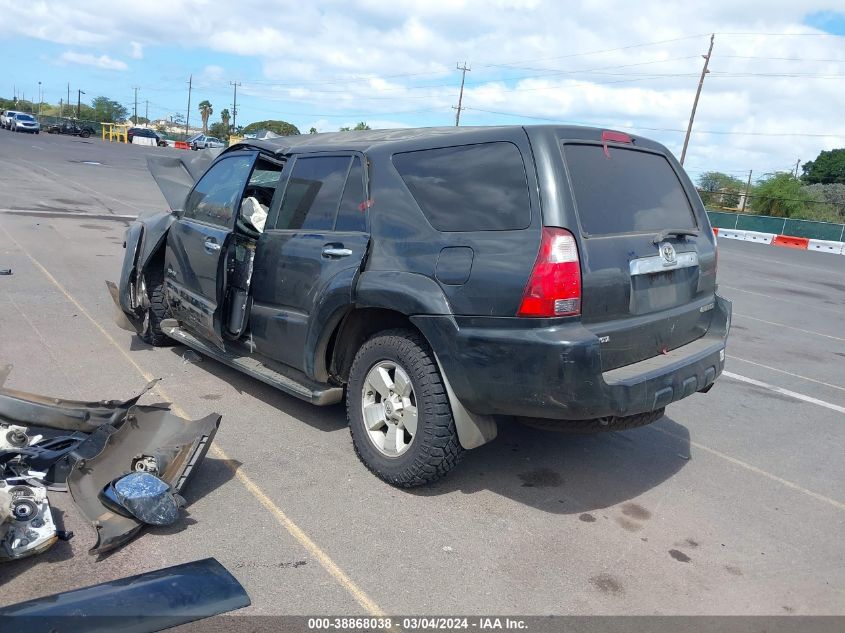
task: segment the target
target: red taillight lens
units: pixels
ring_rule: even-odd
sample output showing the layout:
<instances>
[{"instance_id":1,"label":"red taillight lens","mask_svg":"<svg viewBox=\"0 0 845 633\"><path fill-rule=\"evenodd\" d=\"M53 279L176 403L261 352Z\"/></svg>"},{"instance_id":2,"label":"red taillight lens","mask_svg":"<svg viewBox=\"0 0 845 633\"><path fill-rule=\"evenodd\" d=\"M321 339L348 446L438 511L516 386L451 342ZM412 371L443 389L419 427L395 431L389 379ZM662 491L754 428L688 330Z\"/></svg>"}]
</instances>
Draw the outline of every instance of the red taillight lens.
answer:
<instances>
[{"instance_id":1,"label":"red taillight lens","mask_svg":"<svg viewBox=\"0 0 845 633\"><path fill-rule=\"evenodd\" d=\"M543 231L539 252L530 277L526 286L518 313L519 317L551 317L579 315L581 308L581 275L577 245L573 235L565 229L545 227Z\"/></svg>"}]
</instances>

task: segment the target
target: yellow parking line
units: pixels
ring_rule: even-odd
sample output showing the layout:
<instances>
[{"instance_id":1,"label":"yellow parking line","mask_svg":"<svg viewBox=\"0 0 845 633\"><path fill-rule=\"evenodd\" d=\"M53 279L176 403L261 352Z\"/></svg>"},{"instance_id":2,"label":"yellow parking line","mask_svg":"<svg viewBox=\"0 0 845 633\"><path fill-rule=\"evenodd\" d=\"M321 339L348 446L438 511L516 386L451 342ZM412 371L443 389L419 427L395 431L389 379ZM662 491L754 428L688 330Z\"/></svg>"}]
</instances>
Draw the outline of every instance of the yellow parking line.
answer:
<instances>
[{"instance_id":1,"label":"yellow parking line","mask_svg":"<svg viewBox=\"0 0 845 633\"><path fill-rule=\"evenodd\" d=\"M316 559L325 570L371 615L380 617L387 615L307 534L280 509L264 491L214 443L209 451L216 457L221 459L256 500L269 511L284 529ZM1 224L0 228L14 245L21 250L33 264L94 326L124 357L147 382L152 381L155 377L138 364L126 350L92 316L73 295L63 287L53 275L12 236ZM191 417L174 402L171 409L178 415L185 418ZM172 403L173 399L157 384L156 388L162 398Z\"/></svg>"}]
</instances>

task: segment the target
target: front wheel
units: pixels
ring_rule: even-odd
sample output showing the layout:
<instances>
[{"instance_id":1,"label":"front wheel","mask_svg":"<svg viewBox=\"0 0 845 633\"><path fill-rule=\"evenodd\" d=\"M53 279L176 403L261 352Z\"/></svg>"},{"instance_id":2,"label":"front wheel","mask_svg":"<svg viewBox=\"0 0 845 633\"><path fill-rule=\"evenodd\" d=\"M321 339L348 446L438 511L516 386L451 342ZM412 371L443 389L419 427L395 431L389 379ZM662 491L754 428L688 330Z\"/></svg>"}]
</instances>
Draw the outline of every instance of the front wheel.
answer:
<instances>
[{"instance_id":1,"label":"front wheel","mask_svg":"<svg viewBox=\"0 0 845 633\"><path fill-rule=\"evenodd\" d=\"M87 138L91 135L89 131L85 130L80 133L81 138Z\"/></svg>"},{"instance_id":2,"label":"front wheel","mask_svg":"<svg viewBox=\"0 0 845 633\"><path fill-rule=\"evenodd\" d=\"M169 317L169 309L165 302L164 281L164 267L148 270L140 277L136 291L139 297L146 296L146 305L143 315L141 331L139 335L142 340L152 346L161 347L175 343L161 329L161 321Z\"/></svg>"},{"instance_id":3,"label":"front wheel","mask_svg":"<svg viewBox=\"0 0 845 633\"><path fill-rule=\"evenodd\" d=\"M370 471L391 485L408 488L428 484L447 474L460 460L463 450L460 444L447 395L439 371L427 342L413 330L392 330L375 335L358 350L352 366L346 393L347 415L354 447L358 456Z\"/></svg>"}]
</instances>

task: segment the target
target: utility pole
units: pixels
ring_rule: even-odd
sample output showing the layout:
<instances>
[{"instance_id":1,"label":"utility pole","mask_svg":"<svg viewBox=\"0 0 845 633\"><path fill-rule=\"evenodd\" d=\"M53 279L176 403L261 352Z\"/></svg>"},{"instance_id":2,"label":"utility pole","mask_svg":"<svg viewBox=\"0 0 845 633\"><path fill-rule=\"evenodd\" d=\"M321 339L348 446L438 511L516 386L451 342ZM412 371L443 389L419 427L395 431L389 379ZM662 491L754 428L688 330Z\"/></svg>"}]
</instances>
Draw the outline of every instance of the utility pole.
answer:
<instances>
[{"instance_id":1,"label":"utility pole","mask_svg":"<svg viewBox=\"0 0 845 633\"><path fill-rule=\"evenodd\" d=\"M67 102L66 102L70 110L72 117L72 107L70 99L70 84L68 81L67 88Z\"/></svg>"},{"instance_id":2,"label":"utility pole","mask_svg":"<svg viewBox=\"0 0 845 633\"><path fill-rule=\"evenodd\" d=\"M236 132L237 126L236 127L237 109L237 89L241 84L238 82L230 82L230 85L234 86L233 106L232 117L233 122L232 125L232 130Z\"/></svg>"},{"instance_id":3,"label":"utility pole","mask_svg":"<svg viewBox=\"0 0 845 633\"><path fill-rule=\"evenodd\" d=\"M801 160L800 158L796 161L796 165L794 171L794 175L796 179L798 176L798 171Z\"/></svg>"},{"instance_id":4,"label":"utility pole","mask_svg":"<svg viewBox=\"0 0 845 633\"><path fill-rule=\"evenodd\" d=\"M138 126L137 107L137 102L138 98L137 98L139 87L137 86L133 86L134 94L134 125Z\"/></svg>"},{"instance_id":5,"label":"utility pole","mask_svg":"<svg viewBox=\"0 0 845 633\"><path fill-rule=\"evenodd\" d=\"M189 130L190 108L191 99L192 81L192 73L189 77L188 103L187 110L185 126L186 139L189 135Z\"/></svg>"},{"instance_id":6,"label":"utility pole","mask_svg":"<svg viewBox=\"0 0 845 633\"><path fill-rule=\"evenodd\" d=\"M460 115L463 108L462 105L462 98L464 89L465 79L465 75L467 71L471 71L471 68L467 67L466 62L464 62L462 67L456 63L456 69L462 71L462 76L460 89L459 96L458 105L453 107L456 111L456 118L455 127L459 126L460 122Z\"/></svg>"},{"instance_id":7,"label":"utility pole","mask_svg":"<svg viewBox=\"0 0 845 633\"><path fill-rule=\"evenodd\" d=\"M77 119L80 119L81 97L81 94L87 94L85 93L79 89L78 90L78 94L77 113Z\"/></svg>"},{"instance_id":8,"label":"utility pole","mask_svg":"<svg viewBox=\"0 0 845 633\"><path fill-rule=\"evenodd\" d=\"M750 191L751 180L752 176L753 170L749 170L749 173L742 204L741 213L745 212L747 202Z\"/></svg>"},{"instance_id":9,"label":"utility pole","mask_svg":"<svg viewBox=\"0 0 845 633\"><path fill-rule=\"evenodd\" d=\"M43 100L42 93L42 88L41 90L42 83L40 80L38 83L39 88L38 91L39 96L38 113L39 119L41 115L41 105Z\"/></svg>"},{"instance_id":10,"label":"utility pole","mask_svg":"<svg viewBox=\"0 0 845 633\"><path fill-rule=\"evenodd\" d=\"M714 34L711 34L709 49L707 55L703 56L705 61L700 78L695 97L684 142L680 160L681 165L683 165L692 129L696 111L705 76L709 72L708 67L712 52L714 40Z\"/></svg>"},{"instance_id":11,"label":"utility pole","mask_svg":"<svg viewBox=\"0 0 845 633\"><path fill-rule=\"evenodd\" d=\"M62 98L60 98L60 118L63 118L63 109L64 103Z\"/></svg>"}]
</instances>

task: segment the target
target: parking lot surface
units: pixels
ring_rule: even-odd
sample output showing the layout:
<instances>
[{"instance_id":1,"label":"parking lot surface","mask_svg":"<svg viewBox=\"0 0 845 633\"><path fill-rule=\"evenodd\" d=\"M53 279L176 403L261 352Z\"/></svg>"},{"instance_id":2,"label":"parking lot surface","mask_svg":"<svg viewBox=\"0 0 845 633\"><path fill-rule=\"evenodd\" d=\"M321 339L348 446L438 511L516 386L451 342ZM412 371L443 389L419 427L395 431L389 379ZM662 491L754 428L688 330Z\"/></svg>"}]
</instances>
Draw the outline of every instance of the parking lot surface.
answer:
<instances>
[{"instance_id":1,"label":"parking lot surface","mask_svg":"<svg viewBox=\"0 0 845 633\"><path fill-rule=\"evenodd\" d=\"M217 410L224 418L214 446L187 491L187 517L171 528L148 529L127 546L99 560L86 554L95 539L66 494L52 493L51 504L74 538L37 557L0 566L0 606L209 556L218 558L244 585L254 604L237 614L814 614L845 614L845 257L722 240L719 245L719 289L735 306L725 374L708 394L697 394L667 408L667 416L651 426L627 432L583 436L551 433L515 425L501 426L497 441L469 452L451 475L428 489L396 490L372 476L354 456L342 406L317 409L181 347L151 348L115 325L104 281L118 276L126 218L167 206L145 167L145 155L176 150L107 144L97 139L0 134L0 268L12 268L13 275L0 277L0 364L14 364L7 386L67 398L95 399L128 398L152 376L164 379L146 402L170 400L181 415L198 418Z\"/></svg>"}]
</instances>

